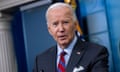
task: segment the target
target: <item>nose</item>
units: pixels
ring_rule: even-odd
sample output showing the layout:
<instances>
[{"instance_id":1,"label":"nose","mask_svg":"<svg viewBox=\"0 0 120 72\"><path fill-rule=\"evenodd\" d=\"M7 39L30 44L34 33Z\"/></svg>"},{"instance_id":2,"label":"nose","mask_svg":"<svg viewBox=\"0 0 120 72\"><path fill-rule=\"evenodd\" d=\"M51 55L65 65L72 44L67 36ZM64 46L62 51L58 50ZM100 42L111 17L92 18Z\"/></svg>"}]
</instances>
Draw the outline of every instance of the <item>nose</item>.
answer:
<instances>
[{"instance_id":1,"label":"nose","mask_svg":"<svg viewBox=\"0 0 120 72\"><path fill-rule=\"evenodd\" d=\"M65 30L63 24L61 24L63 23L59 24L59 30L60 32L64 32Z\"/></svg>"}]
</instances>

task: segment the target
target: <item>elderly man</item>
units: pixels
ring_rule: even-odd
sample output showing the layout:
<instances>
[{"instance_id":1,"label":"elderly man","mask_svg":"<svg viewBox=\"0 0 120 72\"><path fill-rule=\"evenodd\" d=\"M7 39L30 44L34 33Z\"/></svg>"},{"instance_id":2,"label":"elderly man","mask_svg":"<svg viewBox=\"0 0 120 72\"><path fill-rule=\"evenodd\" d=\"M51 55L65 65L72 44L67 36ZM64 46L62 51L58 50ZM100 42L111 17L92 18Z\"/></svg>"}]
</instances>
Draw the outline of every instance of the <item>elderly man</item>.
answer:
<instances>
[{"instance_id":1,"label":"elderly man","mask_svg":"<svg viewBox=\"0 0 120 72\"><path fill-rule=\"evenodd\" d=\"M33 71L34 72L108 72L108 53L106 48L102 46L92 43L82 41L77 37L75 33L76 29L76 18L71 6L67 4L63 3L56 3L52 5L51 5L48 9L46 13L46 17L47 21L48 30L50 34L54 39L57 43L56 45L50 48L46 51L36 57L35 64Z\"/></svg>"}]
</instances>

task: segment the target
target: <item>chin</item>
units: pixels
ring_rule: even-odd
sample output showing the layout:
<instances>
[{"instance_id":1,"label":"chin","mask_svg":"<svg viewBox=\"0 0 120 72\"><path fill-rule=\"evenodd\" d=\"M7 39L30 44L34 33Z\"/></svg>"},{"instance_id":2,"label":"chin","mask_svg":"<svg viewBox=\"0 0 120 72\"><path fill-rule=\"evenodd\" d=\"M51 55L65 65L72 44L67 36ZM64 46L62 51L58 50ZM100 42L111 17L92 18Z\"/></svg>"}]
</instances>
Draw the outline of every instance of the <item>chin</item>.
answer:
<instances>
[{"instance_id":1,"label":"chin","mask_svg":"<svg viewBox=\"0 0 120 72\"><path fill-rule=\"evenodd\" d=\"M65 42L60 42L61 45L65 45L65 46L69 44L68 42L64 41Z\"/></svg>"}]
</instances>

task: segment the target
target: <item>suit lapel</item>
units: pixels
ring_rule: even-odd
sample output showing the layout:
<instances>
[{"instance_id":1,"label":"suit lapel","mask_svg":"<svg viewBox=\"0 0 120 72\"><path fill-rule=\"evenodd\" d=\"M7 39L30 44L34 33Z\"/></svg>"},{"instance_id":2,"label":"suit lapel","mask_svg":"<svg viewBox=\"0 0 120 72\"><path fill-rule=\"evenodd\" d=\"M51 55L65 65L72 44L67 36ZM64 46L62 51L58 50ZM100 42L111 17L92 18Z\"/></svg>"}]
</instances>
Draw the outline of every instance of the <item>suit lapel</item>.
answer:
<instances>
[{"instance_id":1,"label":"suit lapel","mask_svg":"<svg viewBox=\"0 0 120 72\"><path fill-rule=\"evenodd\" d=\"M84 51L84 46L82 42L83 41L81 41L78 39L76 44L72 52L72 54L69 60L68 64L66 68L66 72L72 72L74 67L76 67L78 65L81 58L82 57L85 50Z\"/></svg>"}]
</instances>

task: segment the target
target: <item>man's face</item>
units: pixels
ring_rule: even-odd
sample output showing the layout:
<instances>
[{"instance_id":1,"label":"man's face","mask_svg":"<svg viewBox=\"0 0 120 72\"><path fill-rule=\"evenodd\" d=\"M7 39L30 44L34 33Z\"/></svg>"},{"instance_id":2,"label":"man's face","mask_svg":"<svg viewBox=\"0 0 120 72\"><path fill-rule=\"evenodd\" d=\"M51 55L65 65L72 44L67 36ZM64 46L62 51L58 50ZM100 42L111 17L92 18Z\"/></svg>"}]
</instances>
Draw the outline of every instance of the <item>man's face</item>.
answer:
<instances>
[{"instance_id":1,"label":"man's face","mask_svg":"<svg viewBox=\"0 0 120 72\"><path fill-rule=\"evenodd\" d=\"M64 7L65 8L58 8L50 10L47 18L48 24L48 28L49 32L57 42L60 46L62 48L64 48L68 46L72 40L74 36L76 28L76 25L74 21L73 22L73 18L72 14L69 9Z\"/></svg>"}]
</instances>

